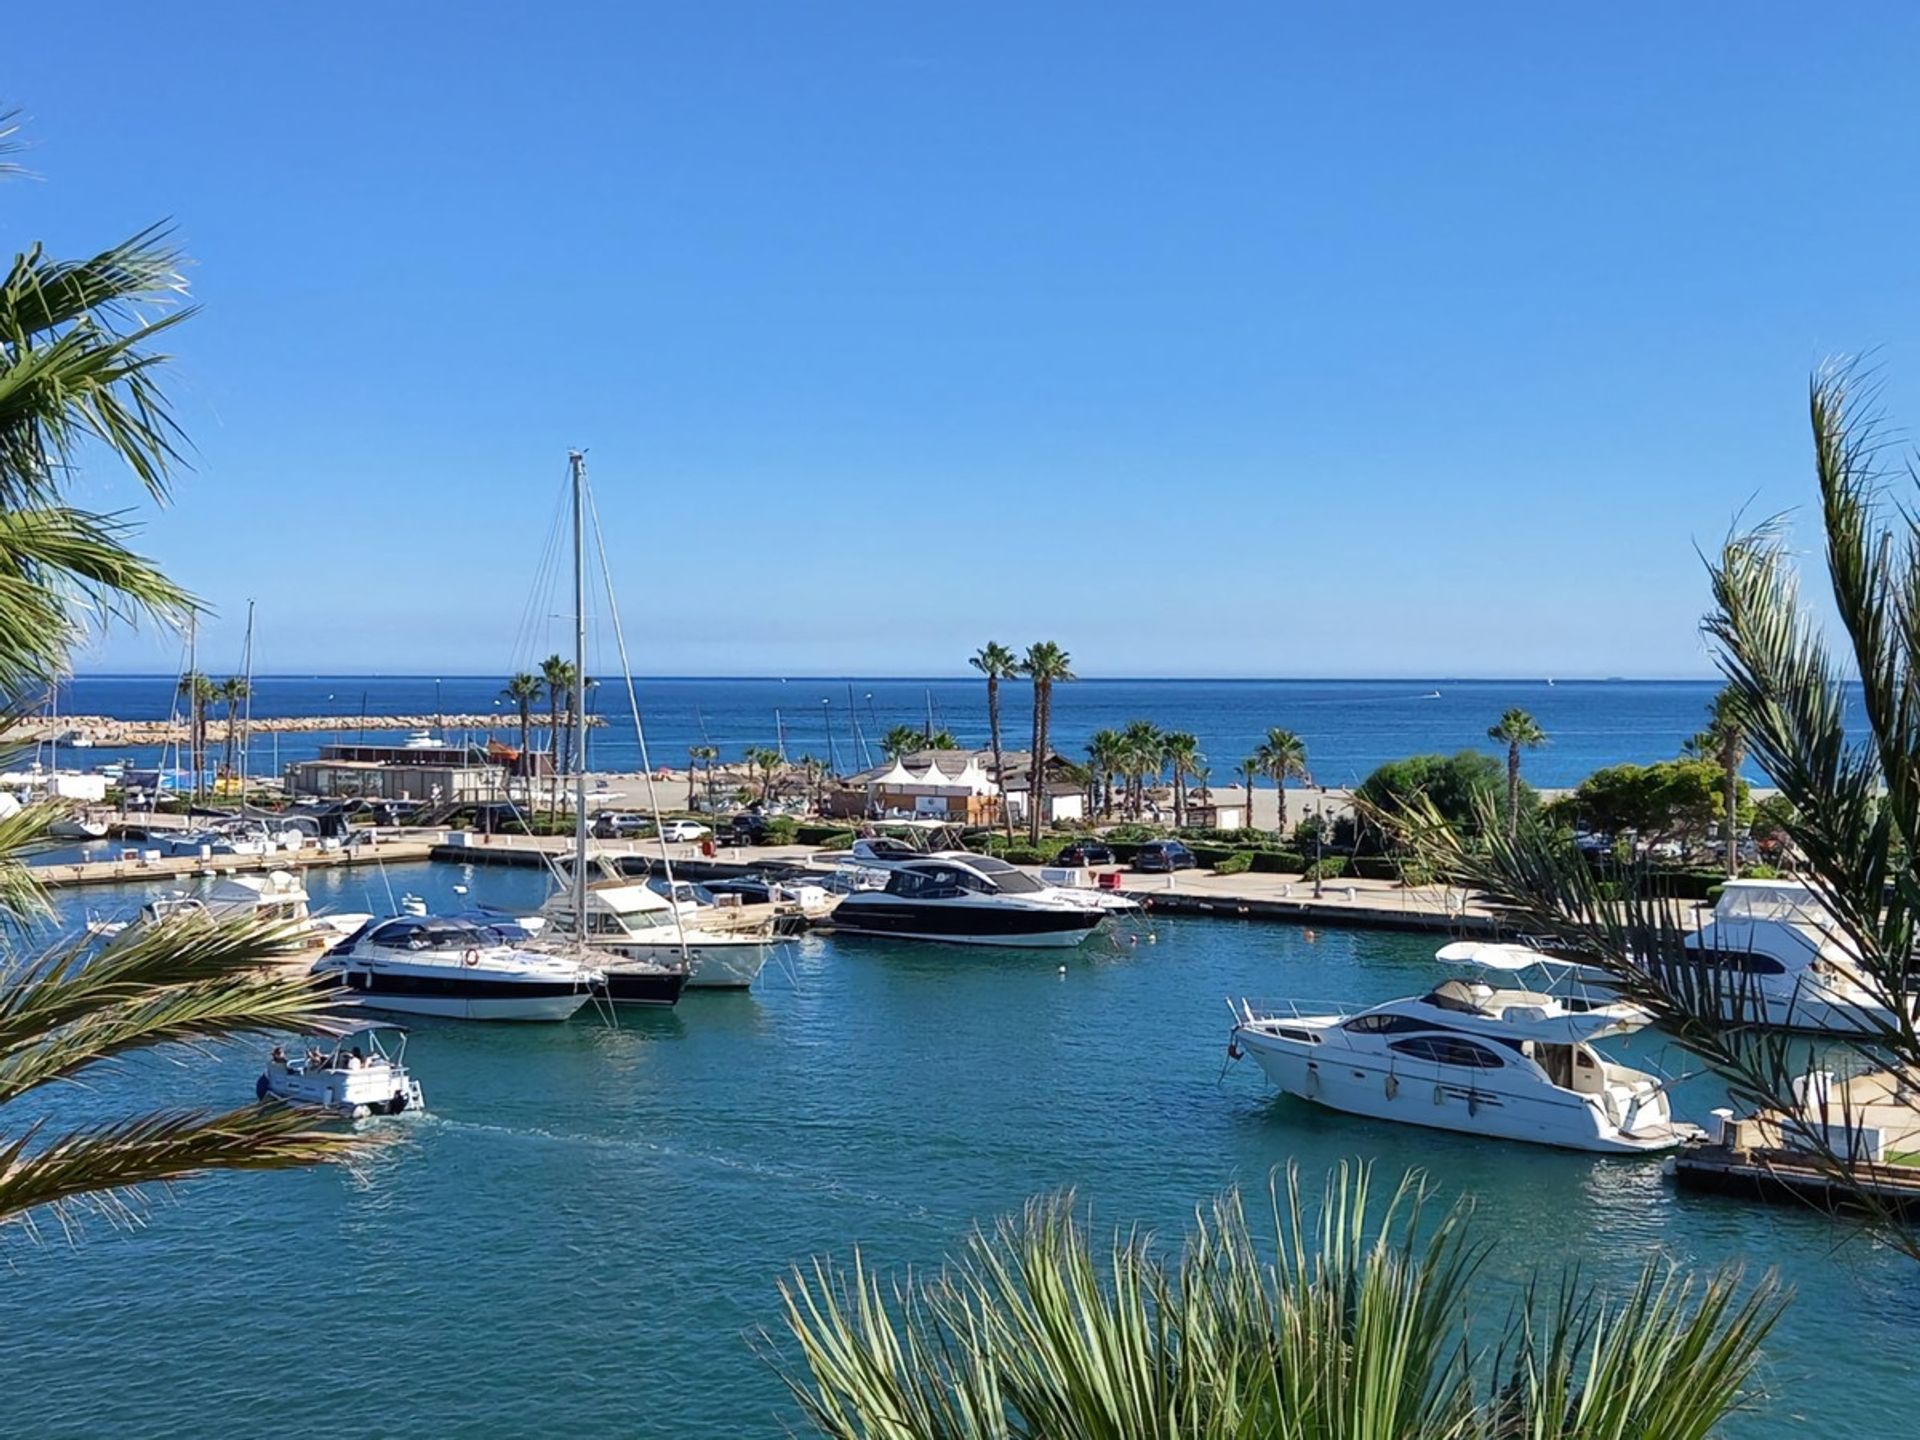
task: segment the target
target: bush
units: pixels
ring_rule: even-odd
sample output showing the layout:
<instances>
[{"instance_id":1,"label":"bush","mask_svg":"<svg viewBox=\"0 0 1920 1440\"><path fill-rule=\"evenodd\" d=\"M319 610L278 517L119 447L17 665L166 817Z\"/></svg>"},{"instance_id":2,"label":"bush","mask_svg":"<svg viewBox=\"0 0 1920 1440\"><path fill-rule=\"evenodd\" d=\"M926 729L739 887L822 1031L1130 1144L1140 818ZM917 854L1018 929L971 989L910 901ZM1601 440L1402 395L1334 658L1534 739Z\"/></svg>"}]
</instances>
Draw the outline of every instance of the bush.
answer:
<instances>
[{"instance_id":1,"label":"bush","mask_svg":"<svg viewBox=\"0 0 1920 1440\"><path fill-rule=\"evenodd\" d=\"M1138 823L1127 823L1115 827L1106 834L1109 841L1137 844L1164 837L1166 832L1155 826Z\"/></svg>"},{"instance_id":2,"label":"bush","mask_svg":"<svg viewBox=\"0 0 1920 1440\"><path fill-rule=\"evenodd\" d=\"M1254 856L1248 851L1238 851L1229 854L1214 864L1214 873L1224 875L1239 874L1247 871L1252 867Z\"/></svg>"},{"instance_id":3,"label":"bush","mask_svg":"<svg viewBox=\"0 0 1920 1440\"><path fill-rule=\"evenodd\" d=\"M1026 846L1007 847L1000 857L1013 865L1043 865L1049 863L1049 856L1041 850Z\"/></svg>"},{"instance_id":4,"label":"bush","mask_svg":"<svg viewBox=\"0 0 1920 1440\"><path fill-rule=\"evenodd\" d=\"M793 843L829 848L843 848L850 845L856 836L854 830L848 827L823 824L796 824Z\"/></svg>"},{"instance_id":5,"label":"bush","mask_svg":"<svg viewBox=\"0 0 1920 1440\"><path fill-rule=\"evenodd\" d=\"M1259 873L1300 874L1307 868L1307 862L1304 857L1294 852L1281 850L1261 850L1252 852L1252 869Z\"/></svg>"},{"instance_id":6,"label":"bush","mask_svg":"<svg viewBox=\"0 0 1920 1440\"><path fill-rule=\"evenodd\" d=\"M769 818L765 823L763 843L770 845L789 845L795 843L799 825L798 819L789 815L777 815Z\"/></svg>"},{"instance_id":7,"label":"bush","mask_svg":"<svg viewBox=\"0 0 1920 1440\"><path fill-rule=\"evenodd\" d=\"M1346 856L1331 855L1326 856L1306 867L1303 873L1305 878L1309 880L1330 881L1340 878L1346 872L1348 861Z\"/></svg>"}]
</instances>

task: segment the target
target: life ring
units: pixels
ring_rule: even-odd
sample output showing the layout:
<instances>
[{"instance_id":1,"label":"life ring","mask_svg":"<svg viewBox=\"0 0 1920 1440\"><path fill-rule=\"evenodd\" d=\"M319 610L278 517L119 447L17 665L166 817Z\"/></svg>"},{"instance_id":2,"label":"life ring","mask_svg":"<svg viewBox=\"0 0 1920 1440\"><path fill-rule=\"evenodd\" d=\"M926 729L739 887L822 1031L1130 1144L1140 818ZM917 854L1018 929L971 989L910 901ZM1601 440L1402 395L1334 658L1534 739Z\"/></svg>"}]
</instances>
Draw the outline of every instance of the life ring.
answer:
<instances>
[{"instance_id":1,"label":"life ring","mask_svg":"<svg viewBox=\"0 0 1920 1440\"><path fill-rule=\"evenodd\" d=\"M463 954L463 964L467 967L477 966L479 959L479 953L477 948L469 947Z\"/></svg>"}]
</instances>

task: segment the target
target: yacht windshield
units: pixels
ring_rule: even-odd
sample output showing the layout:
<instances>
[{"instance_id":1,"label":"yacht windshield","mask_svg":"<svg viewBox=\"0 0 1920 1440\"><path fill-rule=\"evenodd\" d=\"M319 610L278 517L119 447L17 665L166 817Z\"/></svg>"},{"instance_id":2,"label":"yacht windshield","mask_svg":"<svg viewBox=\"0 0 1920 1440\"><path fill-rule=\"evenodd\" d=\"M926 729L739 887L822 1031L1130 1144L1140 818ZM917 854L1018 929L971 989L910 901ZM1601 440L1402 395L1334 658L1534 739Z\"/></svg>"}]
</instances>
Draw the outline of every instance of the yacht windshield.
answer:
<instances>
[{"instance_id":1,"label":"yacht windshield","mask_svg":"<svg viewBox=\"0 0 1920 1440\"><path fill-rule=\"evenodd\" d=\"M416 951L437 951L491 948L501 944L500 938L493 931L471 923L429 917L395 920L381 926L369 936L369 943L388 948Z\"/></svg>"},{"instance_id":2,"label":"yacht windshield","mask_svg":"<svg viewBox=\"0 0 1920 1440\"><path fill-rule=\"evenodd\" d=\"M1825 930L1832 928L1832 919L1817 895L1805 886L1766 886L1734 884L1727 886L1715 908L1715 918L1738 921L1777 921Z\"/></svg>"},{"instance_id":3,"label":"yacht windshield","mask_svg":"<svg viewBox=\"0 0 1920 1440\"><path fill-rule=\"evenodd\" d=\"M998 857L970 857L967 863L975 870L989 877L993 884L1003 893L1034 893L1048 888L1045 884Z\"/></svg>"}]
</instances>

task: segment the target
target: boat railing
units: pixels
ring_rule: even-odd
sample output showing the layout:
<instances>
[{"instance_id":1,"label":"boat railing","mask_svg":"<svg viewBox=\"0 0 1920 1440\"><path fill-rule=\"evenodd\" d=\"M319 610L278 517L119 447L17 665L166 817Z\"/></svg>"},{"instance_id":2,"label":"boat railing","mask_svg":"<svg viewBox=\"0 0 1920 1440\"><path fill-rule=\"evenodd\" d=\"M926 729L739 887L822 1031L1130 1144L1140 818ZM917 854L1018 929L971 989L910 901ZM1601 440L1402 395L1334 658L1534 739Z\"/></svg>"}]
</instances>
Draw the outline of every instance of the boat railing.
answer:
<instances>
[{"instance_id":1,"label":"boat railing","mask_svg":"<svg viewBox=\"0 0 1920 1440\"><path fill-rule=\"evenodd\" d=\"M1327 1000L1303 998L1273 999L1254 997L1244 997L1236 1002L1229 998L1229 1008L1237 1020L1256 1021L1265 1019L1301 1021L1319 1019L1345 1018L1368 1008L1368 1004L1349 1000Z\"/></svg>"}]
</instances>

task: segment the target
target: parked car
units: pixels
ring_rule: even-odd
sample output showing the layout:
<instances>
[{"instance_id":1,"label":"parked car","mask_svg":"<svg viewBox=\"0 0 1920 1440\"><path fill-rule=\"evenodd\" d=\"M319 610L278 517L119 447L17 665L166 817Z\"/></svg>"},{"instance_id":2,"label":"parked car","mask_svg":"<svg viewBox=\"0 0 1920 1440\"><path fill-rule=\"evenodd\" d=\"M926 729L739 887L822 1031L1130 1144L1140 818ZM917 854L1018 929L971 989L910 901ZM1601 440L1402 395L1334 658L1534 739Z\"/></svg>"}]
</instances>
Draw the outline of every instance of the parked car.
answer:
<instances>
[{"instance_id":1,"label":"parked car","mask_svg":"<svg viewBox=\"0 0 1920 1440\"><path fill-rule=\"evenodd\" d=\"M650 820L638 814L603 811L594 816L593 834L600 839L623 839L634 838L649 834L652 828Z\"/></svg>"},{"instance_id":2,"label":"parked car","mask_svg":"<svg viewBox=\"0 0 1920 1440\"><path fill-rule=\"evenodd\" d=\"M1112 848L1103 842L1089 840L1073 842L1062 849L1057 855L1057 863L1062 866L1084 867L1088 866L1109 865L1116 863L1116 857Z\"/></svg>"},{"instance_id":3,"label":"parked car","mask_svg":"<svg viewBox=\"0 0 1920 1440\"><path fill-rule=\"evenodd\" d=\"M1198 862L1193 852L1184 844L1176 840L1154 840L1144 844L1136 854L1132 867L1139 871L1173 872L1178 870L1197 867Z\"/></svg>"},{"instance_id":4,"label":"parked car","mask_svg":"<svg viewBox=\"0 0 1920 1440\"><path fill-rule=\"evenodd\" d=\"M710 827L695 821L682 819L663 822L661 829L661 838L669 842L680 843L697 841L712 835Z\"/></svg>"},{"instance_id":5,"label":"parked car","mask_svg":"<svg viewBox=\"0 0 1920 1440\"><path fill-rule=\"evenodd\" d=\"M720 843L735 846L764 844L766 840L769 819L766 815L755 812L742 812L734 816L725 824L718 838Z\"/></svg>"}]
</instances>

